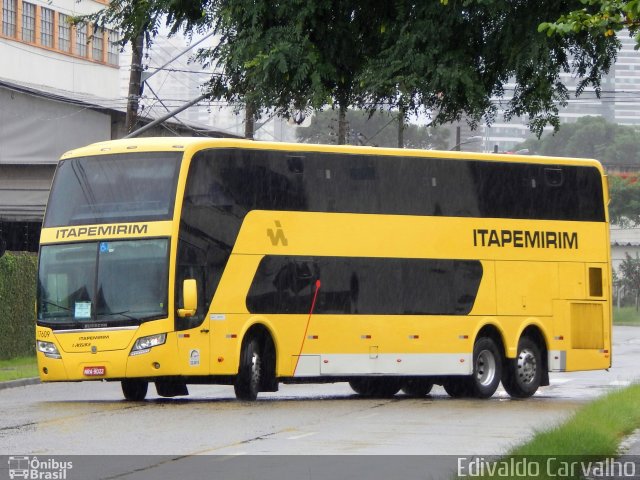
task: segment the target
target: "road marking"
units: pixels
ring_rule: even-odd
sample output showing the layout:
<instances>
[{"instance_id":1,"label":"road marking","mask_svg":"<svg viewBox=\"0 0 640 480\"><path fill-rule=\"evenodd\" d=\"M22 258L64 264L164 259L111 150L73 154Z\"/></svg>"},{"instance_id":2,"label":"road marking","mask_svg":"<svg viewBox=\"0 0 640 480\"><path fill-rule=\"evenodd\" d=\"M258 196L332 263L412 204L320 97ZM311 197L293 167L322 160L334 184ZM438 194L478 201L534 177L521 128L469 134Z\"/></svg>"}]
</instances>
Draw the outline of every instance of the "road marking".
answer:
<instances>
[{"instance_id":1,"label":"road marking","mask_svg":"<svg viewBox=\"0 0 640 480\"><path fill-rule=\"evenodd\" d=\"M287 437L288 440L295 440L311 436L316 434L319 432L308 432L308 433Z\"/></svg>"}]
</instances>

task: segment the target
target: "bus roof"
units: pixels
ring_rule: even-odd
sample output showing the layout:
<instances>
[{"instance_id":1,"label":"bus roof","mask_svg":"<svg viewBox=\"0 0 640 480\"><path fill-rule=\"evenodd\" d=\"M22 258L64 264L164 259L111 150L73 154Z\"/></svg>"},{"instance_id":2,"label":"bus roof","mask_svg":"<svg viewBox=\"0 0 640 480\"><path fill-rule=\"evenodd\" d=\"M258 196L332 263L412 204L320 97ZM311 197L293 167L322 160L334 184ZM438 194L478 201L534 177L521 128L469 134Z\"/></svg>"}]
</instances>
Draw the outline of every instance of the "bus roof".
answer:
<instances>
[{"instance_id":1,"label":"bus roof","mask_svg":"<svg viewBox=\"0 0 640 480\"><path fill-rule=\"evenodd\" d=\"M229 138L186 137L141 137L100 142L66 152L62 155L61 159L93 155L140 152L145 151L195 151L207 148L234 148L307 152L318 152L369 155L396 156L407 156L431 158L469 159L491 161L503 161L518 163L536 163L560 165L576 165L595 166L604 174L603 169L599 161L593 159L531 155L483 153L472 152L387 148L364 146L314 144L302 143L268 142Z\"/></svg>"}]
</instances>

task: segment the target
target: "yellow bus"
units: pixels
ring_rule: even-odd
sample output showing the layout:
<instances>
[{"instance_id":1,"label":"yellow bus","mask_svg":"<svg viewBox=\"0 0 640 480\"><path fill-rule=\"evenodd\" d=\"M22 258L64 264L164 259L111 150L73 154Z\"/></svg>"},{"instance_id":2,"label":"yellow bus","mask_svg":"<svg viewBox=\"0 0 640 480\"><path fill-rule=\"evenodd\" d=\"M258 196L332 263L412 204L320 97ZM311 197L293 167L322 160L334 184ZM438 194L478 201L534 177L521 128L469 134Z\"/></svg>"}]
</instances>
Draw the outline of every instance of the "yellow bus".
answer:
<instances>
[{"instance_id":1,"label":"yellow bus","mask_svg":"<svg viewBox=\"0 0 640 480\"><path fill-rule=\"evenodd\" d=\"M95 144L63 154L55 175L41 235L37 297L37 347L41 381L120 380L126 400L143 400L152 381L159 396L187 395L189 384L233 384L238 400L255 400L259 392L277 392L280 383L348 382L362 396L425 395L438 383L453 397L491 397L501 382L511 397L529 397L549 381L549 372L604 369L611 365L611 279L606 178L600 164L594 160L342 146L253 142L233 139L173 138L136 138Z\"/></svg>"}]
</instances>

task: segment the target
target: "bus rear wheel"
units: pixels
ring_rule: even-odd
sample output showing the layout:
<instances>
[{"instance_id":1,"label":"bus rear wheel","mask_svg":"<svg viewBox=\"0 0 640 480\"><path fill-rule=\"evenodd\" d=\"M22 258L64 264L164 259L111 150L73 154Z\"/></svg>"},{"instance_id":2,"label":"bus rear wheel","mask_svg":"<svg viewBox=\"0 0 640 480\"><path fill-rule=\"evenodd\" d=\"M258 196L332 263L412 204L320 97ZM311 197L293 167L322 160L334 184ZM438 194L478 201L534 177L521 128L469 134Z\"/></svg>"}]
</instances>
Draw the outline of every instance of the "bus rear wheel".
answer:
<instances>
[{"instance_id":1,"label":"bus rear wheel","mask_svg":"<svg viewBox=\"0 0 640 480\"><path fill-rule=\"evenodd\" d=\"M352 380L348 383L357 394L367 397L378 398L390 398L400 391L400 383L398 379L392 378L382 378L361 378Z\"/></svg>"},{"instance_id":2,"label":"bus rear wheel","mask_svg":"<svg viewBox=\"0 0 640 480\"><path fill-rule=\"evenodd\" d=\"M429 394L432 389L434 384L432 380L428 379L415 378L405 381L402 387L402 391L407 395L413 397L423 397Z\"/></svg>"},{"instance_id":3,"label":"bus rear wheel","mask_svg":"<svg viewBox=\"0 0 640 480\"><path fill-rule=\"evenodd\" d=\"M462 398L471 396L471 389L469 379L468 377L453 377L447 379L443 381L443 387L446 392L450 397L455 398Z\"/></svg>"},{"instance_id":4,"label":"bus rear wheel","mask_svg":"<svg viewBox=\"0 0 640 480\"><path fill-rule=\"evenodd\" d=\"M517 355L515 359L509 359L503 374L502 382L505 389L510 396L516 398L526 398L532 396L537 390L540 385L542 376L542 361L539 347L533 340L528 337L522 337L519 342Z\"/></svg>"},{"instance_id":5,"label":"bus rear wheel","mask_svg":"<svg viewBox=\"0 0 640 480\"><path fill-rule=\"evenodd\" d=\"M473 356L473 373L470 381L469 388L471 396L478 398L489 398L494 394L500 384L502 373L502 356L494 340L489 337L479 337L474 345Z\"/></svg>"},{"instance_id":6,"label":"bus rear wheel","mask_svg":"<svg viewBox=\"0 0 640 480\"><path fill-rule=\"evenodd\" d=\"M262 379L262 356L260 346L257 338L250 338L243 344L240 361L239 370L234 385L235 396L238 400L247 401L256 401L259 392Z\"/></svg>"},{"instance_id":7,"label":"bus rear wheel","mask_svg":"<svg viewBox=\"0 0 640 480\"><path fill-rule=\"evenodd\" d=\"M143 380L137 379L126 379L121 381L122 391L124 396L127 401L143 401L146 397L148 389L148 382Z\"/></svg>"}]
</instances>

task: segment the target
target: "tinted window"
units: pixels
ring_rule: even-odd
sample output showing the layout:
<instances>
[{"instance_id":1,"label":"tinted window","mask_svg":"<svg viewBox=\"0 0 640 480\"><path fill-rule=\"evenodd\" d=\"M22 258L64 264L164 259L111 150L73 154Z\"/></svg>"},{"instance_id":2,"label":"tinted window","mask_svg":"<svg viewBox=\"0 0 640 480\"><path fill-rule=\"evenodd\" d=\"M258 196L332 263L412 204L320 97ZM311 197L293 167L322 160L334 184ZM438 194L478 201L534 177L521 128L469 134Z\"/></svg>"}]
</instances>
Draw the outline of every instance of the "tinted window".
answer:
<instances>
[{"instance_id":1,"label":"tinted window","mask_svg":"<svg viewBox=\"0 0 640 480\"><path fill-rule=\"evenodd\" d=\"M60 161L56 173L49 200L44 227L50 227L69 225L148 221L168 219L172 217L181 153L173 152L140 153L105 155L69 159Z\"/></svg>"},{"instance_id":2,"label":"tinted window","mask_svg":"<svg viewBox=\"0 0 640 480\"><path fill-rule=\"evenodd\" d=\"M253 209L415 215L593 221L604 221L604 207L600 172L594 167L563 166L407 157L348 155L308 152L303 155L285 152L241 150L213 150L199 153L197 158L207 158L210 163L210 185L201 194L210 201L242 215Z\"/></svg>"},{"instance_id":3,"label":"tinted window","mask_svg":"<svg viewBox=\"0 0 640 480\"><path fill-rule=\"evenodd\" d=\"M260 263L247 297L247 308L252 313L309 313L315 291L316 280L320 280L321 284L313 314L377 314L400 315L406 314L467 315L473 307L482 276L482 264L478 261L349 257L266 256Z\"/></svg>"},{"instance_id":4,"label":"tinted window","mask_svg":"<svg viewBox=\"0 0 640 480\"><path fill-rule=\"evenodd\" d=\"M81 328L87 324L109 326L138 325L143 321L167 317L167 290L169 241L165 239L145 239L141 240L109 241L47 245L43 246L40 253L37 303L39 323L58 328Z\"/></svg>"}]
</instances>

